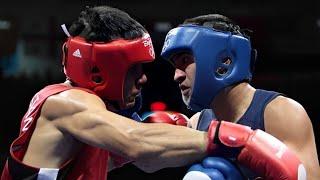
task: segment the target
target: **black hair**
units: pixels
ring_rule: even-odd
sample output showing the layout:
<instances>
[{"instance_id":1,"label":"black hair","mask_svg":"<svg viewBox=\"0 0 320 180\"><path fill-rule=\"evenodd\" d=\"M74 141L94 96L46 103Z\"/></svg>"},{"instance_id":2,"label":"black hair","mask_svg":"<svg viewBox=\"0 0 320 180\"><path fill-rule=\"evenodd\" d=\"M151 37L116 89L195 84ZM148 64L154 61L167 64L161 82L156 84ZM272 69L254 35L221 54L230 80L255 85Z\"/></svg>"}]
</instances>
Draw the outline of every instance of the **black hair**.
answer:
<instances>
[{"instance_id":1,"label":"black hair","mask_svg":"<svg viewBox=\"0 0 320 180\"><path fill-rule=\"evenodd\" d=\"M77 20L73 22L69 29L69 32L73 37L78 36L85 38L88 41L108 42L113 40L122 38L128 40L137 38L142 37L146 30L142 25L132 18L126 13L118 9L107 6L98 6L94 7L88 7L80 13L80 15Z\"/></svg>"},{"instance_id":2,"label":"black hair","mask_svg":"<svg viewBox=\"0 0 320 180\"><path fill-rule=\"evenodd\" d=\"M185 24L190 24L208 27L214 28L214 29L222 31L227 31L232 33L235 34L241 35L249 39L250 40L249 32L250 33L252 33L252 31L247 29L241 29L234 21L227 17L219 14L210 14L206 15L203 15L192 18L187 19L182 23Z\"/></svg>"}]
</instances>

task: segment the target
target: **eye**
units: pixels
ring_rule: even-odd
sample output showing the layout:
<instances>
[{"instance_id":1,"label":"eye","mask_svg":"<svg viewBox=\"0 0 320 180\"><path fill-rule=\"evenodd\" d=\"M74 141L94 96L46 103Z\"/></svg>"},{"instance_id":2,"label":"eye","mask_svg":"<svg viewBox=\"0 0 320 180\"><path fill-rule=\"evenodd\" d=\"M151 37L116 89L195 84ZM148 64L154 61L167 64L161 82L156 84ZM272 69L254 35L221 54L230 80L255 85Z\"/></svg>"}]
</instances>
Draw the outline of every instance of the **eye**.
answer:
<instances>
[{"instance_id":1,"label":"eye","mask_svg":"<svg viewBox=\"0 0 320 180\"><path fill-rule=\"evenodd\" d=\"M174 64L175 68L182 70L183 70L190 64L194 62L194 59L192 55L187 53L182 53L184 54L179 54L175 56L172 60L173 64Z\"/></svg>"}]
</instances>

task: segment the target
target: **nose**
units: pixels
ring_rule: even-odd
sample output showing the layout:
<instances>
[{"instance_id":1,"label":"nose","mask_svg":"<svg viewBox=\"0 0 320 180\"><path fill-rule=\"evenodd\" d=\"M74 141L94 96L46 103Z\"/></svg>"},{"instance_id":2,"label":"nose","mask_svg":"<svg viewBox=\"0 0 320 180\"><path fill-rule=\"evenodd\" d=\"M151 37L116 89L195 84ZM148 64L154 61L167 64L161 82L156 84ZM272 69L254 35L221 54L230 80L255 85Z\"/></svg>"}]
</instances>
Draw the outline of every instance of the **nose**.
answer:
<instances>
[{"instance_id":1,"label":"nose","mask_svg":"<svg viewBox=\"0 0 320 180\"><path fill-rule=\"evenodd\" d=\"M179 69L176 69L175 72L174 77L174 81L179 82L177 83L181 83L186 77L186 76L185 72Z\"/></svg>"},{"instance_id":2,"label":"nose","mask_svg":"<svg viewBox=\"0 0 320 180\"><path fill-rule=\"evenodd\" d=\"M136 85L138 90L139 89L147 82L147 76L144 74L143 73L139 79L138 78Z\"/></svg>"}]
</instances>

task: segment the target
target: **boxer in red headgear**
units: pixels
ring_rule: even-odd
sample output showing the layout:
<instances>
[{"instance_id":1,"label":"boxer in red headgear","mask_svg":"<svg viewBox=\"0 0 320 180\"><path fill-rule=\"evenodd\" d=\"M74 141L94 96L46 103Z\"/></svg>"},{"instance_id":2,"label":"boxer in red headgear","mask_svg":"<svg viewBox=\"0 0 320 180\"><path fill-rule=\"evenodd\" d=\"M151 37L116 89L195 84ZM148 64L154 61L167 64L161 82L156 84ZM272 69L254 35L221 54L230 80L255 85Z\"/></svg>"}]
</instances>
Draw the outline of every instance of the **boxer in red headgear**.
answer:
<instances>
[{"instance_id":1,"label":"boxer in red headgear","mask_svg":"<svg viewBox=\"0 0 320 180\"><path fill-rule=\"evenodd\" d=\"M2 173L1 180L14 179L66 179L105 180L109 170L129 161L136 161L147 170L154 170L162 167L184 165L190 161L202 157L205 151L205 147L187 146L192 140L193 144L206 136L198 131L196 136L193 130L186 128L172 130L175 126L164 124L143 124L129 119L132 113L140 107L140 93L142 85L148 80L142 70L142 63L153 62L155 55L151 39L145 28L123 11L105 6L86 8L86 10L82 11L77 21L72 24L68 32L63 25L65 33L69 36L63 47L63 62L64 72L67 78L66 82L47 86L34 96L26 113L21 122L20 135L12 144L10 150L10 156ZM177 146L176 137L181 133L190 135L194 140L186 139ZM193 157L194 151L186 152L180 147L198 150L199 154ZM146 166L150 161L150 157L157 163L152 167ZM182 154L186 156L188 160L179 160ZM156 132L150 134L149 130ZM170 160L163 163L166 158Z\"/></svg>"}]
</instances>

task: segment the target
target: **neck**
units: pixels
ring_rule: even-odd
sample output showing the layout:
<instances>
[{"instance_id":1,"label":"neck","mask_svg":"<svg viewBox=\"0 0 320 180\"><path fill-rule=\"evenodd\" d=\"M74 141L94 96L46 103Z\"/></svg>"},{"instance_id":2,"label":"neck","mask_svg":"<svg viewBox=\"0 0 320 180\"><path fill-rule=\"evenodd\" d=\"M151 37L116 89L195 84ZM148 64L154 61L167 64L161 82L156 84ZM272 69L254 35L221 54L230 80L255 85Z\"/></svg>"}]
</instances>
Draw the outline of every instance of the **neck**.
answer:
<instances>
[{"instance_id":1,"label":"neck","mask_svg":"<svg viewBox=\"0 0 320 180\"><path fill-rule=\"evenodd\" d=\"M224 89L216 96L211 104L211 109L213 109L216 116L218 120L223 120L233 122L237 122L243 115L247 110L253 98L255 90L251 85L245 82L229 87L228 87Z\"/></svg>"}]
</instances>

